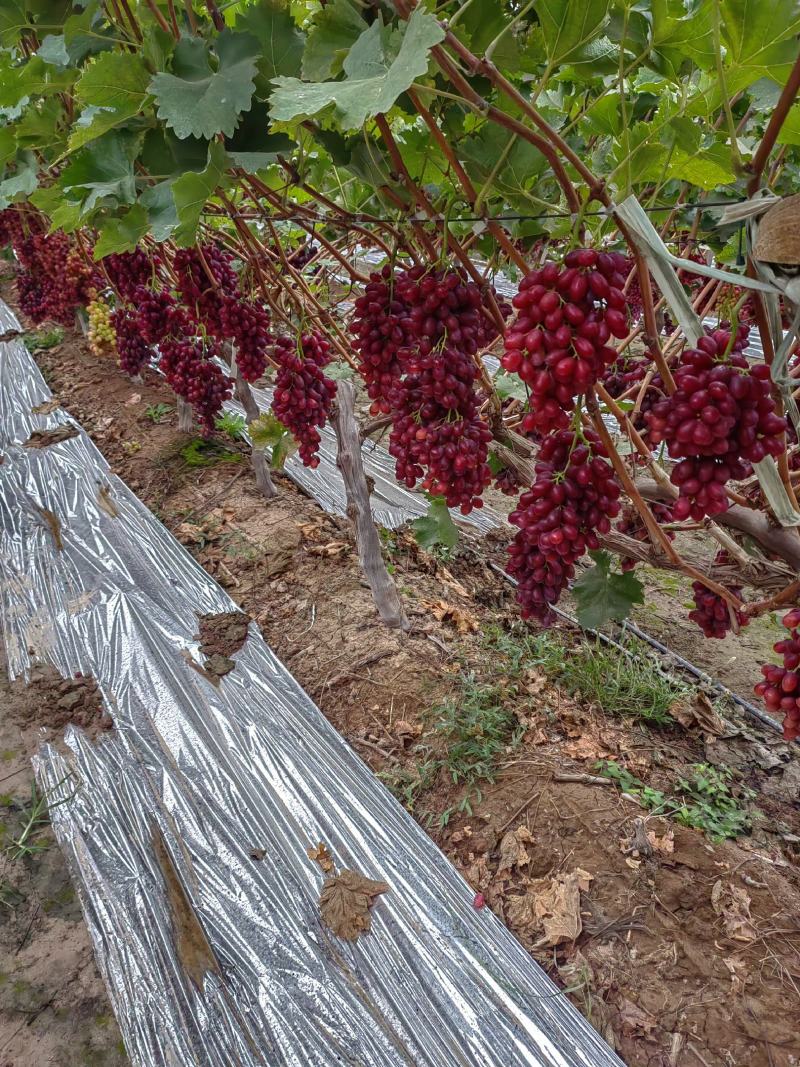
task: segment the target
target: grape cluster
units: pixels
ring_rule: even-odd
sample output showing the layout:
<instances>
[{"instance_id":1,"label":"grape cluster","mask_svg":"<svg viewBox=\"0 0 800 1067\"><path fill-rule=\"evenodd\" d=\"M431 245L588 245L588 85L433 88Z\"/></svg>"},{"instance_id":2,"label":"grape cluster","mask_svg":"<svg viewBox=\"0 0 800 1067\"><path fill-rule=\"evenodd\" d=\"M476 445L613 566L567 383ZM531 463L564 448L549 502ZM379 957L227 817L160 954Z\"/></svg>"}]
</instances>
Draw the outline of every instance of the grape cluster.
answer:
<instances>
[{"instance_id":1,"label":"grape cluster","mask_svg":"<svg viewBox=\"0 0 800 1067\"><path fill-rule=\"evenodd\" d=\"M116 335L112 320L112 314L108 303L99 297L96 296L87 303L88 327L88 340L91 351L97 356L103 355L115 346Z\"/></svg>"},{"instance_id":2,"label":"grape cluster","mask_svg":"<svg viewBox=\"0 0 800 1067\"><path fill-rule=\"evenodd\" d=\"M138 291L149 286L153 280L158 263L141 247L131 252L113 253L103 258L102 263L110 282L123 300L134 303Z\"/></svg>"},{"instance_id":3,"label":"grape cluster","mask_svg":"<svg viewBox=\"0 0 800 1067\"><path fill-rule=\"evenodd\" d=\"M789 637L779 641L773 646L774 651L783 657L783 665L766 664L761 667L761 672L765 680L758 683L754 688L755 693L762 698L769 712L783 712L783 735L785 740L791 741L800 737L800 660L800 608L794 608L781 619L783 624L789 632Z\"/></svg>"},{"instance_id":4,"label":"grape cluster","mask_svg":"<svg viewBox=\"0 0 800 1067\"><path fill-rule=\"evenodd\" d=\"M234 257L214 244L205 244L199 247L179 250L175 257L175 267L180 295L193 316L211 336L220 341L229 340L235 344L235 356L239 372L246 381L257 381L266 369L266 349L270 339L269 329L270 319L263 306L242 296L237 275L232 265Z\"/></svg>"},{"instance_id":5,"label":"grape cluster","mask_svg":"<svg viewBox=\"0 0 800 1067\"><path fill-rule=\"evenodd\" d=\"M569 430L556 430L543 439L536 464L536 478L531 489L521 495L518 506L508 520L520 529L509 548L509 572L518 579L517 598L522 607L523 617L534 617L544 622L550 621L550 605L554 604L574 573L574 565L587 549L599 549L598 533L607 533L620 510L620 490L601 441L593 432L586 432L581 438Z\"/></svg>"},{"instance_id":6,"label":"grape cluster","mask_svg":"<svg viewBox=\"0 0 800 1067\"><path fill-rule=\"evenodd\" d=\"M689 614L689 618L698 625L706 637L721 639L733 628L732 615L739 629L749 624L749 617L739 610L731 608L723 598L709 589L702 582L694 582L692 585L695 607ZM731 562L728 553L722 549L715 558L715 563L720 565ZM740 598L742 592L741 587L731 587L729 591Z\"/></svg>"},{"instance_id":7,"label":"grape cluster","mask_svg":"<svg viewBox=\"0 0 800 1067\"><path fill-rule=\"evenodd\" d=\"M641 542L649 541L649 534L646 526L638 511L631 503L624 507L616 524L616 529L621 533ZM654 518L662 525L674 521L672 506L662 503L654 502L649 505ZM626 571L632 570L636 565L637 560L622 555L621 560L621 570ZM671 542L675 537L674 531L666 530L665 534Z\"/></svg>"},{"instance_id":8,"label":"grape cluster","mask_svg":"<svg viewBox=\"0 0 800 1067\"><path fill-rule=\"evenodd\" d=\"M133 378L140 375L143 369L152 361L153 351L142 336L136 314L122 305L111 312L110 321L115 335L119 364L122 370Z\"/></svg>"},{"instance_id":9,"label":"grape cluster","mask_svg":"<svg viewBox=\"0 0 800 1067\"><path fill-rule=\"evenodd\" d=\"M388 265L372 275L363 296L356 301L352 330L373 414L390 414L393 420L388 451L395 458L397 478L412 489L421 479L423 489L445 498L449 507L459 507L465 514L482 505L481 494L492 479L487 457L491 432L480 417L476 383L479 371L475 356L495 336L495 327L484 307L484 293L458 271L431 270L414 267L394 275Z\"/></svg>"},{"instance_id":10,"label":"grape cluster","mask_svg":"<svg viewBox=\"0 0 800 1067\"><path fill-rule=\"evenodd\" d=\"M181 337L193 334L192 322L186 310L178 304L173 295L165 288L155 289L139 287L134 291L132 303L143 338L149 344L159 344L169 337Z\"/></svg>"},{"instance_id":11,"label":"grape cluster","mask_svg":"<svg viewBox=\"0 0 800 1067\"><path fill-rule=\"evenodd\" d=\"M679 489L680 496L674 507L675 519L681 520L690 516L696 520L725 511L729 505L724 485L729 481L745 478L749 472L748 463L755 463L770 455L777 457L785 450L786 420L776 414L770 387L769 368L763 364L750 366L737 348L746 343L747 327L743 327L740 335L732 339L729 331L719 329L699 339L697 348L684 350L675 375L676 393L652 405L647 417L650 441L655 444L666 440L671 457L681 460L671 471L671 480Z\"/></svg>"},{"instance_id":12,"label":"grape cluster","mask_svg":"<svg viewBox=\"0 0 800 1067\"><path fill-rule=\"evenodd\" d=\"M71 248L68 236L60 231L55 233L33 232L21 237L13 247L22 268L17 274L17 291L22 311L36 324L49 320L65 325L71 325L80 302L81 290L85 276L85 272L76 272L76 259L70 256Z\"/></svg>"},{"instance_id":13,"label":"grape cluster","mask_svg":"<svg viewBox=\"0 0 800 1067\"><path fill-rule=\"evenodd\" d=\"M177 339L171 338L161 343L159 366L172 390L192 406L201 426L203 433L207 435L213 431L216 419L224 403L232 394L232 381L212 359L217 354L211 342L185 337Z\"/></svg>"},{"instance_id":14,"label":"grape cluster","mask_svg":"<svg viewBox=\"0 0 800 1067\"><path fill-rule=\"evenodd\" d=\"M627 300L623 290L628 259L618 253L603 253L590 248L580 248L567 253L561 266L552 261L525 276L513 301L519 315L507 332L501 364L506 370L517 373L531 391L530 410L521 423L522 431L529 434L550 432L567 426L575 397L590 388L617 357L616 350L608 344L612 337L624 338L628 332Z\"/></svg>"},{"instance_id":15,"label":"grape cluster","mask_svg":"<svg viewBox=\"0 0 800 1067\"><path fill-rule=\"evenodd\" d=\"M494 481L494 488L506 495L511 496L518 496L522 484L519 476L513 468L509 467L504 467L495 474Z\"/></svg>"},{"instance_id":16,"label":"grape cluster","mask_svg":"<svg viewBox=\"0 0 800 1067\"><path fill-rule=\"evenodd\" d=\"M298 339L283 335L276 339L274 350L276 360L279 364L273 397L272 410L277 419L292 433L298 443L301 460L306 467L315 468L319 465L318 451L321 438L319 430L326 424L336 392L336 383L324 375L323 369L330 361L330 344L320 333L314 331L303 333Z\"/></svg>"}]
</instances>

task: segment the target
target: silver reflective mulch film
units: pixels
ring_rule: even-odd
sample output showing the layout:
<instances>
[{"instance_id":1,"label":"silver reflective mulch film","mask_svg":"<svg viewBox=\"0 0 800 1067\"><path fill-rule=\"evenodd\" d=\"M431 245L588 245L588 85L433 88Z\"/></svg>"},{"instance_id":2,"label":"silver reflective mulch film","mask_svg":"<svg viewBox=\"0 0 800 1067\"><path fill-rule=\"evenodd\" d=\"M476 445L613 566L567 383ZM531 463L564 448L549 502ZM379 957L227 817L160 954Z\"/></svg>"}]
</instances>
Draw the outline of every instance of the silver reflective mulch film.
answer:
<instances>
[{"instance_id":1,"label":"silver reflective mulch film","mask_svg":"<svg viewBox=\"0 0 800 1067\"><path fill-rule=\"evenodd\" d=\"M71 421L65 412L33 413L51 395L22 342L0 343L0 608L11 674L24 675L33 662L52 664L65 676L79 671L96 679L116 729L95 743L71 727L60 750L45 745L35 762L41 785L49 790L53 825L79 888L82 906L131 1061L138 1067L317 1067L339 1065L354 1067L618 1067L621 1063L489 909L475 910L472 891L439 850L333 729L262 640L254 624L230 674L215 685L199 669L197 615L235 609L234 604L111 471L85 432L39 450L21 447L31 433ZM389 883L372 908L372 930L354 942L339 941L321 922L318 901L324 876L305 850L325 841L337 865Z\"/></svg>"}]
</instances>

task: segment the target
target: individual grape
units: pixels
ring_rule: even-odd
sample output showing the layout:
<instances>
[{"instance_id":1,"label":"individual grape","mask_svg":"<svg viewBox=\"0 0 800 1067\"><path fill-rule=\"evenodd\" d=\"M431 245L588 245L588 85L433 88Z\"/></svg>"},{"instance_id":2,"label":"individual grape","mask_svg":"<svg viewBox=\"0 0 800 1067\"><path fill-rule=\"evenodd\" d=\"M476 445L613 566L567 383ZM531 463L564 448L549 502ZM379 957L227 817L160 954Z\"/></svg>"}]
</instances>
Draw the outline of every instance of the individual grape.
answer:
<instances>
[{"instance_id":1,"label":"individual grape","mask_svg":"<svg viewBox=\"0 0 800 1067\"><path fill-rule=\"evenodd\" d=\"M739 630L749 624L749 617L739 610L732 609L722 597L707 588L702 582L696 581L692 585L695 607L689 614L689 618L698 625L706 637L721 639L733 628L732 614ZM731 562L729 554L722 549L715 558L715 564L723 565ZM729 589L732 594L741 598L741 587L736 586Z\"/></svg>"},{"instance_id":2,"label":"individual grape","mask_svg":"<svg viewBox=\"0 0 800 1067\"><path fill-rule=\"evenodd\" d=\"M769 711L783 714L783 735L785 740L792 741L800 737L800 657L800 636L797 631L800 626L800 608L793 608L782 619L783 624L789 632L789 636L773 645L773 650L783 657L783 665L765 664L760 669L765 679L754 686L754 692L761 697Z\"/></svg>"},{"instance_id":3,"label":"individual grape","mask_svg":"<svg viewBox=\"0 0 800 1067\"><path fill-rule=\"evenodd\" d=\"M609 344L612 337L624 338L629 330L628 303L623 291L627 261L621 254L599 252L588 247L568 252L561 265L551 261L523 278L513 304L519 314L506 333L501 364L505 370L518 374L530 391L530 409L519 426L525 434L544 434L567 427L576 396L587 391L617 358L616 350Z\"/></svg>"},{"instance_id":4,"label":"individual grape","mask_svg":"<svg viewBox=\"0 0 800 1067\"><path fill-rule=\"evenodd\" d=\"M110 318L115 335L117 352L120 366L123 371L132 377L140 375L143 369L152 362L154 353L143 337L139 325L136 314L124 307L119 307L112 312Z\"/></svg>"},{"instance_id":5,"label":"individual grape","mask_svg":"<svg viewBox=\"0 0 800 1067\"><path fill-rule=\"evenodd\" d=\"M666 441L671 458L680 460L671 472L671 480L679 488L680 496L673 513L678 521L690 516L696 520L726 511L729 505L725 487L728 481L747 477L750 463L757 463L769 455L777 457L785 451L786 420L776 414L770 386L769 368L763 364L750 366L739 350L746 343L748 327L742 326L734 339L728 331L720 329L701 338L696 348L685 350L674 374L676 392L653 405L647 415L650 443Z\"/></svg>"},{"instance_id":6,"label":"individual grape","mask_svg":"<svg viewBox=\"0 0 800 1067\"><path fill-rule=\"evenodd\" d=\"M324 375L323 369L330 361L330 344L319 332L305 332L298 338L283 336L276 339L274 352L278 367L273 397L272 410L277 419L289 430L298 442L301 460L306 467L315 468L319 465L318 451L321 440L319 430L326 424L336 392L336 383Z\"/></svg>"},{"instance_id":7,"label":"individual grape","mask_svg":"<svg viewBox=\"0 0 800 1067\"><path fill-rule=\"evenodd\" d=\"M543 439L535 468L536 476L533 486L520 497L518 506L508 520L520 529L509 548L509 572L518 579L517 598L522 607L523 617L535 617L546 623L550 617L550 606L557 601L574 572L574 565L587 550L600 548L598 535L610 532L611 522L620 512L620 489L604 448L597 435L590 431L580 436L569 430L556 430Z\"/></svg>"}]
</instances>

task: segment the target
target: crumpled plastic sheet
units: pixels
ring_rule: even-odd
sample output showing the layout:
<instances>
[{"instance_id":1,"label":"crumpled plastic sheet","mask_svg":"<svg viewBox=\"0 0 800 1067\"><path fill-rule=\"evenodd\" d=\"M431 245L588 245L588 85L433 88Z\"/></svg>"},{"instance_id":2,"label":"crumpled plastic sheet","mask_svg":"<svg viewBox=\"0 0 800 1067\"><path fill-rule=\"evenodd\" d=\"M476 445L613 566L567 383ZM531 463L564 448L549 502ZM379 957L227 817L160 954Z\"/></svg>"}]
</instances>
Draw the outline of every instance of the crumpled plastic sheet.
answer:
<instances>
[{"instance_id":1,"label":"crumpled plastic sheet","mask_svg":"<svg viewBox=\"0 0 800 1067\"><path fill-rule=\"evenodd\" d=\"M235 609L232 602L117 477L84 433L41 450L21 447L32 429L51 428L69 419L63 410L36 416L30 410L49 398L49 391L23 344L0 343L0 606L11 676L25 675L33 662L52 664L64 677L80 671L95 678L117 728L94 743L70 727L64 753L45 745L34 763L41 785L50 792L52 825L71 866L96 953L132 1063L138 1067L327 1067L334 1064L355 1067L618 1067L621 1063L489 909L475 910L472 891L439 850L329 724L252 627L233 671L214 686L198 669L197 614ZM326 842L337 864L388 882L391 890L374 903L372 931L355 942L341 942L321 924L317 902L324 875L305 853L320 840ZM183 968L163 877L151 839L157 826L219 965L196 988ZM62 551L38 508L49 509L60 522ZM101 484L120 512L115 519L97 503Z\"/></svg>"}]
</instances>

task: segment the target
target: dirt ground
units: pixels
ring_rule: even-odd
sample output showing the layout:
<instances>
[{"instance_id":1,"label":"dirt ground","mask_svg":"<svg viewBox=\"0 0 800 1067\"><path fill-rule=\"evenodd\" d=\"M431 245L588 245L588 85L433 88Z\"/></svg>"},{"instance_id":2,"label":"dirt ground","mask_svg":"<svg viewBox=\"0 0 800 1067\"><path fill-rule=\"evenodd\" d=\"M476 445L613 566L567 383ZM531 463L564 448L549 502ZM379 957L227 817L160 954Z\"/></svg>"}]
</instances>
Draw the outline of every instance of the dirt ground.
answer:
<instances>
[{"instance_id":1,"label":"dirt ground","mask_svg":"<svg viewBox=\"0 0 800 1067\"><path fill-rule=\"evenodd\" d=\"M279 473L277 499L267 502L257 494L244 447L223 437L209 466L193 465L199 450L177 431L172 395L154 373L132 383L115 366L92 355L79 335L68 333L63 343L35 355L54 394L93 437L114 469L261 627L266 639L343 736L402 799L475 888L477 906L492 907L630 1067L791 1067L800 1063L797 1017L800 1004L800 764L797 748L724 707L722 724L696 694L686 693L684 724L649 725L642 716L620 717L568 695L541 653L541 632L516 625L513 592L488 566L503 561L503 532L482 541L466 538L446 559L423 552L406 530L385 533L386 554L414 629L406 636L381 627L359 571L348 523L327 515ZM656 816L597 771L597 760L611 760L651 788L668 792L697 765L731 769L733 804L752 819L751 831L721 844L669 817ZM668 619L668 589L641 621L674 644L681 633L693 660L745 694L775 635L768 622L744 644L704 641L686 622ZM453 773L455 747L441 724L475 706L481 711L460 746L492 753L491 773L477 784ZM565 628L556 632L563 659L578 655L585 639ZM47 1063L30 1027L27 1062ZM26 944L34 951L44 933L33 929Z\"/></svg>"}]
</instances>

